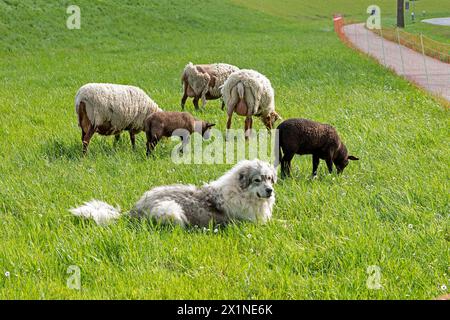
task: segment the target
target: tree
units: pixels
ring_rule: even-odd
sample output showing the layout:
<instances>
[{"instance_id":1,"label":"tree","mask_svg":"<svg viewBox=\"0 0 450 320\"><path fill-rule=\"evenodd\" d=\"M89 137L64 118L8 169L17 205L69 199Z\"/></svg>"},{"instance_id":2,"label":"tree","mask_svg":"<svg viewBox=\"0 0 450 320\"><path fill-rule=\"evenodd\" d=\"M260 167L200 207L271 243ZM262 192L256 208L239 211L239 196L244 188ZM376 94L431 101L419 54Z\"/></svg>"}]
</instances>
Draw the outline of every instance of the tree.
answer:
<instances>
[{"instance_id":1,"label":"tree","mask_svg":"<svg viewBox=\"0 0 450 320\"><path fill-rule=\"evenodd\" d=\"M397 27L403 28L405 27L404 12L404 0L397 0Z\"/></svg>"}]
</instances>

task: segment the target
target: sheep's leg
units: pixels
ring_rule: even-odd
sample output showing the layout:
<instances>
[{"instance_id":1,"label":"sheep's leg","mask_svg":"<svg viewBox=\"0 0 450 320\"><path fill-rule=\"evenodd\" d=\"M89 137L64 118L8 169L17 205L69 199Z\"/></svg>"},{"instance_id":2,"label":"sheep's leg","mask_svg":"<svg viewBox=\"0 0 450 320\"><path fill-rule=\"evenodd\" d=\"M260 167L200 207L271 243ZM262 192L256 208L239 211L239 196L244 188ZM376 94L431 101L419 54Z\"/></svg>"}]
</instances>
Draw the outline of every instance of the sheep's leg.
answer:
<instances>
[{"instance_id":1,"label":"sheep's leg","mask_svg":"<svg viewBox=\"0 0 450 320\"><path fill-rule=\"evenodd\" d=\"M315 154L313 154L313 160L312 158L313 164L313 174L312 172L313 177L317 176L317 172L320 160L319 156Z\"/></svg>"},{"instance_id":2,"label":"sheep's leg","mask_svg":"<svg viewBox=\"0 0 450 320\"><path fill-rule=\"evenodd\" d=\"M229 113L228 116L226 127L226 140L230 139L229 138L229 131L231 127L232 117L232 113Z\"/></svg>"},{"instance_id":3,"label":"sheep's leg","mask_svg":"<svg viewBox=\"0 0 450 320\"><path fill-rule=\"evenodd\" d=\"M152 142L148 141L146 143L147 150L146 148L146 156L149 157L153 148L151 143Z\"/></svg>"},{"instance_id":4,"label":"sheep's leg","mask_svg":"<svg viewBox=\"0 0 450 320\"><path fill-rule=\"evenodd\" d=\"M85 137L91 125L91 123L88 118L86 111L86 106L84 102L80 102L79 106L78 107L78 117L79 125L81 129L82 132L81 137L82 143L84 143Z\"/></svg>"},{"instance_id":5,"label":"sheep's leg","mask_svg":"<svg viewBox=\"0 0 450 320\"><path fill-rule=\"evenodd\" d=\"M190 139L190 136L180 136L180 137L182 140L182 144L178 150L178 152L182 154L186 152L186 147L189 143Z\"/></svg>"},{"instance_id":6,"label":"sheep's leg","mask_svg":"<svg viewBox=\"0 0 450 320\"><path fill-rule=\"evenodd\" d=\"M228 131L231 127L232 118L232 114L229 114L228 116L227 123L226 127Z\"/></svg>"},{"instance_id":7,"label":"sheep's leg","mask_svg":"<svg viewBox=\"0 0 450 320\"><path fill-rule=\"evenodd\" d=\"M181 102L181 106L182 110L184 110L186 101L188 97L188 85L186 81L184 81L184 92Z\"/></svg>"},{"instance_id":8,"label":"sheep's leg","mask_svg":"<svg viewBox=\"0 0 450 320\"><path fill-rule=\"evenodd\" d=\"M113 146L114 144L114 146L119 142L120 138L120 134L121 133L115 135Z\"/></svg>"},{"instance_id":9,"label":"sheep's leg","mask_svg":"<svg viewBox=\"0 0 450 320\"><path fill-rule=\"evenodd\" d=\"M184 94L181 101L181 107L183 111L185 108L185 104L188 97L186 93L184 93Z\"/></svg>"},{"instance_id":10,"label":"sheep's leg","mask_svg":"<svg viewBox=\"0 0 450 320\"><path fill-rule=\"evenodd\" d=\"M326 160L325 159L328 169L329 173L331 174L333 170L333 162L331 157L327 157Z\"/></svg>"},{"instance_id":11,"label":"sheep's leg","mask_svg":"<svg viewBox=\"0 0 450 320\"><path fill-rule=\"evenodd\" d=\"M82 143L83 143L83 154L86 154L87 152L88 146L92 137L94 134L96 129L95 128L91 123L89 127L89 128L86 134L84 135Z\"/></svg>"},{"instance_id":12,"label":"sheep's leg","mask_svg":"<svg viewBox=\"0 0 450 320\"><path fill-rule=\"evenodd\" d=\"M132 149L135 150L135 134L134 132L130 130L129 132L131 144L132 145Z\"/></svg>"},{"instance_id":13,"label":"sheep's leg","mask_svg":"<svg viewBox=\"0 0 450 320\"><path fill-rule=\"evenodd\" d=\"M188 97L187 93L186 88L185 88L183 96L181 100L181 107L183 111L185 108L185 104Z\"/></svg>"},{"instance_id":14,"label":"sheep's leg","mask_svg":"<svg viewBox=\"0 0 450 320\"><path fill-rule=\"evenodd\" d=\"M199 106L198 103L199 99L198 97L194 97L193 102L194 106L196 110L199 110Z\"/></svg>"},{"instance_id":15,"label":"sheep's leg","mask_svg":"<svg viewBox=\"0 0 450 320\"><path fill-rule=\"evenodd\" d=\"M245 137L246 141L248 138L248 134L247 136L248 130L248 118L246 118L244 124L244 129Z\"/></svg>"},{"instance_id":16,"label":"sheep's leg","mask_svg":"<svg viewBox=\"0 0 450 320\"><path fill-rule=\"evenodd\" d=\"M245 120L245 139L248 140L251 133L252 127L252 118L251 116L247 116Z\"/></svg>"},{"instance_id":17,"label":"sheep's leg","mask_svg":"<svg viewBox=\"0 0 450 320\"><path fill-rule=\"evenodd\" d=\"M282 158L281 161L281 177L283 178L291 176L291 161L294 155L294 153L285 153Z\"/></svg>"},{"instance_id":18,"label":"sheep's leg","mask_svg":"<svg viewBox=\"0 0 450 320\"><path fill-rule=\"evenodd\" d=\"M150 156L151 152L153 151L156 146L158 142L158 138L154 135L152 135L149 133L147 133L147 144L146 142L147 149L146 153L147 157Z\"/></svg>"},{"instance_id":19,"label":"sheep's leg","mask_svg":"<svg viewBox=\"0 0 450 320\"><path fill-rule=\"evenodd\" d=\"M151 136L149 132L146 132L147 141L146 142L146 153L147 157L150 155L151 151L151 145L150 140L151 142Z\"/></svg>"}]
</instances>

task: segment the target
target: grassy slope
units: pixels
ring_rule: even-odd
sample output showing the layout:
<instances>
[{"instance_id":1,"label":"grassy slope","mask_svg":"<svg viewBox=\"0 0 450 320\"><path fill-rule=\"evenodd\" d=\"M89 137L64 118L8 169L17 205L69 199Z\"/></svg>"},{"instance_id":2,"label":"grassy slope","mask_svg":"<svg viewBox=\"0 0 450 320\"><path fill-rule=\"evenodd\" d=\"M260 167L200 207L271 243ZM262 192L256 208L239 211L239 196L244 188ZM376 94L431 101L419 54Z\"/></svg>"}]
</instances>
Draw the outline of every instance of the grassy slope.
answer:
<instances>
[{"instance_id":1,"label":"grassy slope","mask_svg":"<svg viewBox=\"0 0 450 320\"><path fill-rule=\"evenodd\" d=\"M448 196L449 114L431 98L366 58L343 46L335 37L327 13L304 3L292 9L299 13L299 21L287 21L220 1L171 1L161 2L132 1L77 1L82 10L82 30L74 31L65 30L65 9L69 2L26 1L0 0L0 77L2 81L0 88L0 298L431 298L440 293L439 285L448 283L449 253ZM284 118L302 116L330 123L337 127L351 152L361 157L360 163L352 163L342 177L326 175L323 162L318 180L310 181L310 157L295 158L295 179L280 181L276 188L277 200L274 216L287 222L274 221L265 226L246 224L228 227L217 234L156 228L123 220L107 229L70 217L67 208L95 197L128 209L144 191L153 186L178 182L200 184L221 175L229 166L177 166L168 161L173 142L158 145L155 159L144 159L144 135L139 135L137 152L131 152L127 138L114 149L110 138L94 137L88 157L80 158L80 135L73 108L73 97L79 86L92 80L134 84L142 87L165 109L177 111L180 97L179 74L185 63L190 60L196 62L223 61L259 70L272 80L277 96L277 109ZM68 265L79 265L82 270L82 292L66 289ZM380 265L383 290L368 290L366 269L370 265ZM225 116L217 102L210 102L200 117L217 122L224 130ZM242 119L234 120L234 127L243 127ZM2 276L5 271L12 272L9 278ZM324 16L310 19L311 14Z\"/></svg>"},{"instance_id":2,"label":"grassy slope","mask_svg":"<svg viewBox=\"0 0 450 320\"><path fill-rule=\"evenodd\" d=\"M336 13L344 14L348 21L365 21L367 18L366 10L369 5L375 4L380 6L382 14L382 24L387 27L392 27L396 25L396 0L328 0L325 5L322 1L288 0L284 0L281 6L278 1L268 0L233 0L233 2L270 14L284 17L294 21L315 20L321 20L329 17ZM406 26L404 30L411 33L422 33L430 38L440 42L450 44L450 27L436 26L420 22L420 20L437 17L450 17L450 3L440 0L420 0L415 4L416 22L412 22L410 17L411 11L405 11L405 18Z\"/></svg>"}]
</instances>

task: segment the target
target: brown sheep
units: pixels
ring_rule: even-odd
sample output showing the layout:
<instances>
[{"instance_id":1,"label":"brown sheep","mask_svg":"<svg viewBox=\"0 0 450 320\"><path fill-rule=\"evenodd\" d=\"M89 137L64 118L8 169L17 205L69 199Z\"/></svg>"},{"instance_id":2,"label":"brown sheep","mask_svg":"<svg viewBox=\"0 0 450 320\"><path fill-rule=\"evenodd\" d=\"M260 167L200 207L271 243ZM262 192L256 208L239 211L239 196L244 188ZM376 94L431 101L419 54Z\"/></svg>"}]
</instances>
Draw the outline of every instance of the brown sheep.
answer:
<instances>
[{"instance_id":1,"label":"brown sheep","mask_svg":"<svg viewBox=\"0 0 450 320\"><path fill-rule=\"evenodd\" d=\"M348 164L350 160L360 160L356 157L348 154L346 146L342 142L335 128L330 125L320 123L305 119L295 118L283 121L278 127L279 133L279 156L281 160L281 177L290 176L291 162L294 155L313 154L313 176L317 176L317 171L320 159L325 160L330 173L332 173L334 162L338 175L343 171Z\"/></svg>"},{"instance_id":2,"label":"brown sheep","mask_svg":"<svg viewBox=\"0 0 450 320\"><path fill-rule=\"evenodd\" d=\"M152 114L145 120L144 129L146 133L147 141L147 156L149 156L161 138L166 137L171 137L175 130L180 129L184 129L187 133L191 134L195 131L200 133L200 127L202 136L204 136L206 131L215 125L211 123L194 118L189 112L169 112L161 111ZM189 135L184 134L181 132L179 136L182 140L182 146L179 151L182 152L189 141Z\"/></svg>"}]
</instances>

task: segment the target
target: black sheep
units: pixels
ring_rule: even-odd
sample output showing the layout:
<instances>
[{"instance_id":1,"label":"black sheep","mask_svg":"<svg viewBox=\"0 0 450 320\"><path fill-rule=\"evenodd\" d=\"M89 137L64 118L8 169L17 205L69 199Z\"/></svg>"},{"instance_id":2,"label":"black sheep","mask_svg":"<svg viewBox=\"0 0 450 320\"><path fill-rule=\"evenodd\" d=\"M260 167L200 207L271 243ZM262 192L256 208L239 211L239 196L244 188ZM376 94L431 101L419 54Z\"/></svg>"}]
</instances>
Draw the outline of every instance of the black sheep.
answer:
<instances>
[{"instance_id":1,"label":"black sheep","mask_svg":"<svg viewBox=\"0 0 450 320\"><path fill-rule=\"evenodd\" d=\"M316 122L306 119L294 118L283 121L278 127L279 133L279 155L281 162L281 176L284 177L290 174L291 161L295 154L303 155L304 154L313 154L313 176L317 176L317 169L321 158L326 161L329 172L332 173L333 167L333 162L336 167L338 174L342 172L348 164L349 160L359 160L358 158L348 154L347 149L341 140L335 128L330 125Z\"/></svg>"}]
</instances>

